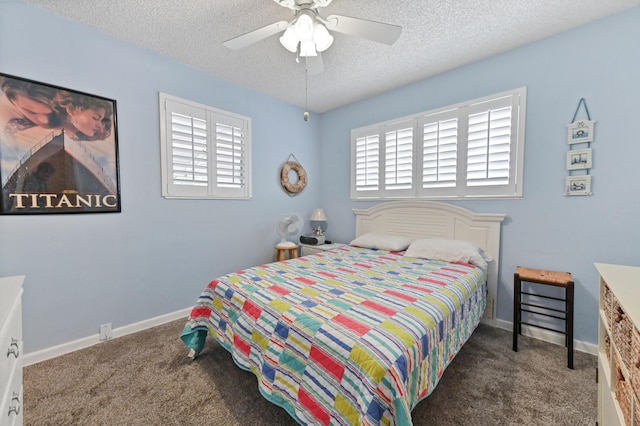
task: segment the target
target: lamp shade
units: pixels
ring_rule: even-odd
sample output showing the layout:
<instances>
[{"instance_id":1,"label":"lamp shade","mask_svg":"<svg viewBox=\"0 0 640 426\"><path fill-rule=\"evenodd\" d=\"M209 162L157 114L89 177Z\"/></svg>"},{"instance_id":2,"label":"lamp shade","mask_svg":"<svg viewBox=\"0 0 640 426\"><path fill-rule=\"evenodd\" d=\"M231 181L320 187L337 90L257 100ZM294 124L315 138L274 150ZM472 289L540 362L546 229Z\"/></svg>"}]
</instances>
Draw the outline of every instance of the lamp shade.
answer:
<instances>
[{"instance_id":1,"label":"lamp shade","mask_svg":"<svg viewBox=\"0 0 640 426\"><path fill-rule=\"evenodd\" d=\"M323 24L319 22L315 22L314 27L313 39L317 51L322 52L329 48L332 44L334 40L333 36L331 36L327 29Z\"/></svg>"},{"instance_id":2,"label":"lamp shade","mask_svg":"<svg viewBox=\"0 0 640 426\"><path fill-rule=\"evenodd\" d=\"M310 222L311 228L314 234L324 235L326 233L328 226L326 214L322 208L316 208L312 213L310 218Z\"/></svg>"},{"instance_id":3,"label":"lamp shade","mask_svg":"<svg viewBox=\"0 0 640 426\"><path fill-rule=\"evenodd\" d=\"M311 41L313 37L314 29L314 18L310 14L310 12L302 12L297 19L294 25L296 34L300 41Z\"/></svg>"},{"instance_id":4,"label":"lamp shade","mask_svg":"<svg viewBox=\"0 0 640 426\"><path fill-rule=\"evenodd\" d=\"M302 57L317 56L317 53L315 43L311 40L301 40L300 45L300 56Z\"/></svg>"},{"instance_id":5,"label":"lamp shade","mask_svg":"<svg viewBox=\"0 0 640 426\"><path fill-rule=\"evenodd\" d=\"M283 35L279 39L281 44L288 50L293 53L296 53L297 51L299 40L296 34L295 30L293 26L289 26L285 31Z\"/></svg>"},{"instance_id":6,"label":"lamp shade","mask_svg":"<svg viewBox=\"0 0 640 426\"><path fill-rule=\"evenodd\" d=\"M313 211L311 216L310 219L312 221L327 221L327 218L325 213L323 209L322 208L318 208Z\"/></svg>"}]
</instances>

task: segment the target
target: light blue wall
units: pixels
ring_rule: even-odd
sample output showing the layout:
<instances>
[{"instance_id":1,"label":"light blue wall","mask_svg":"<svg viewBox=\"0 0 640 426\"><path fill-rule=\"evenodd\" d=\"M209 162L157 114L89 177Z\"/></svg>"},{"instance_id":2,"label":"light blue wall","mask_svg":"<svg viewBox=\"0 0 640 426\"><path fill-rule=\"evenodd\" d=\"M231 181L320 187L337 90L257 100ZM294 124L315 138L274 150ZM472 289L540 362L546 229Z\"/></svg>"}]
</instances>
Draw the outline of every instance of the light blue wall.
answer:
<instances>
[{"instance_id":1,"label":"light blue wall","mask_svg":"<svg viewBox=\"0 0 640 426\"><path fill-rule=\"evenodd\" d=\"M294 211L308 218L319 200L319 116L313 116L307 124L302 119L302 110L138 48L42 10L19 2L0 2L0 71L117 100L122 213L42 216L0 216L0 276L27 274L23 306L25 349L29 352L97 334L100 324L111 322L114 328L190 307L209 280L224 273L270 261L274 256L273 244L279 240L274 226L283 215ZM253 129L253 199L249 201L169 200L161 198L158 96L159 91L251 117ZM298 197L290 197L280 188L279 169L291 152L304 165L310 177L308 187Z\"/></svg>"},{"instance_id":2,"label":"light blue wall","mask_svg":"<svg viewBox=\"0 0 640 426\"><path fill-rule=\"evenodd\" d=\"M321 134L321 164L333 164L330 174L323 168L321 199L330 221L331 238L349 242L355 232L352 208L362 208L376 203L350 201L349 187L350 129L524 86L528 87L524 182L524 197L518 200L488 201L468 201L455 203L478 212L506 213L507 218L502 227L502 249L499 283L498 318L512 322L513 272L517 265L572 272L576 285L576 316L575 335L578 340L595 343L597 338L598 275L592 263L597 262L640 265L640 192L637 187L640 140L635 124L640 116L640 7L623 13L465 67L323 114ZM586 99L592 119L596 120L595 139L593 144L592 196L564 197L563 187L566 175L567 126L571 121L581 97ZM583 109L577 118L586 118Z\"/></svg>"}]
</instances>

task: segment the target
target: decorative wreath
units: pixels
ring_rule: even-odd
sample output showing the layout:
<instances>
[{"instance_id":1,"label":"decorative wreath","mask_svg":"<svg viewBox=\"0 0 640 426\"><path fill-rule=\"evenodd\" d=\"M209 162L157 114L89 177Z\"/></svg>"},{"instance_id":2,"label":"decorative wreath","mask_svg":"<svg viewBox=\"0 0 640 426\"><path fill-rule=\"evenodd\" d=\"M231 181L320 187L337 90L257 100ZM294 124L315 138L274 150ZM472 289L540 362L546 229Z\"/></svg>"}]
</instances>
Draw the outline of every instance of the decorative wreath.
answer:
<instances>
[{"instance_id":1,"label":"decorative wreath","mask_svg":"<svg viewBox=\"0 0 640 426\"><path fill-rule=\"evenodd\" d=\"M296 194L301 192L306 187L307 181L307 175L305 170L301 164L295 161L286 161L282 167L281 172L281 185L288 193L292 194ZM295 183L291 183L289 179L289 171L294 171L298 177L298 181Z\"/></svg>"}]
</instances>

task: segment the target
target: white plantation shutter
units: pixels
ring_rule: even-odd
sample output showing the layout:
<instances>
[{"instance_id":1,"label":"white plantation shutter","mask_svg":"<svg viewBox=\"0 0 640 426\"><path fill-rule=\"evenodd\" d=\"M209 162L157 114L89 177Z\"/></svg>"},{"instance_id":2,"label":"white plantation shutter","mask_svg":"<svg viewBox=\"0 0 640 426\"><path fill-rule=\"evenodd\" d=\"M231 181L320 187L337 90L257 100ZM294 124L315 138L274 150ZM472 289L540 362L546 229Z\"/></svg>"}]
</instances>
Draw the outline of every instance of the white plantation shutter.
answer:
<instances>
[{"instance_id":1,"label":"white plantation shutter","mask_svg":"<svg viewBox=\"0 0 640 426\"><path fill-rule=\"evenodd\" d=\"M489 185L502 185L508 183L509 175L511 111L510 107L490 110L470 115L467 148L467 182L468 186Z\"/></svg>"},{"instance_id":2,"label":"white plantation shutter","mask_svg":"<svg viewBox=\"0 0 640 426\"><path fill-rule=\"evenodd\" d=\"M432 195L438 188L444 188L438 193L448 194L451 188L455 188L457 180L458 156L458 121L457 110L424 116L422 138L422 189L430 189Z\"/></svg>"},{"instance_id":3,"label":"white plantation shutter","mask_svg":"<svg viewBox=\"0 0 640 426\"><path fill-rule=\"evenodd\" d=\"M248 118L228 113L160 93L162 174L163 182L162 194L166 197L187 198L250 198L250 122Z\"/></svg>"},{"instance_id":4,"label":"white plantation shutter","mask_svg":"<svg viewBox=\"0 0 640 426\"><path fill-rule=\"evenodd\" d=\"M162 127L165 131L165 141L162 145L166 152L162 163L165 168L163 172L163 189L170 193L179 193L189 197L206 197L208 193L209 171L209 154L206 111L200 109L184 103L167 101L169 107L166 112L166 116L160 115L165 118L166 124Z\"/></svg>"},{"instance_id":5,"label":"white plantation shutter","mask_svg":"<svg viewBox=\"0 0 640 426\"><path fill-rule=\"evenodd\" d=\"M172 162L172 177L174 185L207 186L208 174L208 162L206 125L206 121L193 117L186 116L182 114L172 113L171 118Z\"/></svg>"},{"instance_id":6,"label":"white plantation shutter","mask_svg":"<svg viewBox=\"0 0 640 426\"><path fill-rule=\"evenodd\" d=\"M374 191L379 191L380 165L380 138L378 132L374 133L365 133L355 138L355 190L366 192L370 194Z\"/></svg>"},{"instance_id":7,"label":"white plantation shutter","mask_svg":"<svg viewBox=\"0 0 640 426\"><path fill-rule=\"evenodd\" d=\"M352 130L352 199L391 198L435 198L458 199L490 197L521 197L523 185L524 144L526 108L526 87L507 92L363 128Z\"/></svg>"},{"instance_id":8,"label":"white plantation shutter","mask_svg":"<svg viewBox=\"0 0 640 426\"><path fill-rule=\"evenodd\" d=\"M246 142L246 135L242 120L216 115L216 123L216 183L219 188L226 188L241 189L245 184L246 154L245 150Z\"/></svg>"},{"instance_id":9,"label":"white plantation shutter","mask_svg":"<svg viewBox=\"0 0 640 426\"><path fill-rule=\"evenodd\" d=\"M513 195L517 192L516 188L517 176L515 172L521 167L516 164L518 125L517 119L519 106L517 97L507 96L468 106L468 124L466 166L466 179L467 193L471 195Z\"/></svg>"},{"instance_id":10,"label":"white plantation shutter","mask_svg":"<svg viewBox=\"0 0 640 426\"><path fill-rule=\"evenodd\" d=\"M391 191L396 195L411 194L413 187L413 141L416 123L415 120L409 120L390 126L386 126L385 133L385 153L384 176L384 187L385 191L389 196Z\"/></svg>"}]
</instances>

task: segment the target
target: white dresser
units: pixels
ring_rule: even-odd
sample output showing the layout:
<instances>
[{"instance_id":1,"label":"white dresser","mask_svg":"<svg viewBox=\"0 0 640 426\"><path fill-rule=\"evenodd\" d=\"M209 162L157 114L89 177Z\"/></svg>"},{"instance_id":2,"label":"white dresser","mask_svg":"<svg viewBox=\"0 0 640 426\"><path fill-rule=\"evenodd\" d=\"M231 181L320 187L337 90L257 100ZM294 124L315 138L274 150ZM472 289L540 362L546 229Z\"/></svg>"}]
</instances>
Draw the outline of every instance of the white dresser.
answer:
<instances>
[{"instance_id":1,"label":"white dresser","mask_svg":"<svg viewBox=\"0 0 640 426\"><path fill-rule=\"evenodd\" d=\"M22 306L21 299L24 276L0 277L0 394L2 398L0 402L0 426L18 426L23 424L22 350Z\"/></svg>"},{"instance_id":2,"label":"white dresser","mask_svg":"<svg viewBox=\"0 0 640 426\"><path fill-rule=\"evenodd\" d=\"M600 276L598 379L598 424L606 426L619 425L640 426L640 267L636 267L595 263Z\"/></svg>"}]
</instances>

